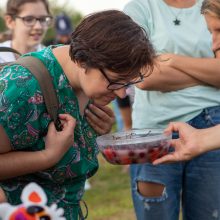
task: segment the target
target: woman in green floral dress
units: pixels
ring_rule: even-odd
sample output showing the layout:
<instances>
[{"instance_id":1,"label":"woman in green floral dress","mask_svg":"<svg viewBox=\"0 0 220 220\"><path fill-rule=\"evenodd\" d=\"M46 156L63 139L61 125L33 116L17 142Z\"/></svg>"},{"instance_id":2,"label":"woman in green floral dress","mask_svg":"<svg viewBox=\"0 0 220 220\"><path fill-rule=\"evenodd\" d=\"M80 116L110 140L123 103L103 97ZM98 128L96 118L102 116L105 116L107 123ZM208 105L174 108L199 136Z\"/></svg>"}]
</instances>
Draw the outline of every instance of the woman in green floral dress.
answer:
<instances>
[{"instance_id":1,"label":"woman in green floral dress","mask_svg":"<svg viewBox=\"0 0 220 220\"><path fill-rule=\"evenodd\" d=\"M84 192L85 180L96 172L98 168L97 155L98 151L95 139L97 135L93 128L97 131L100 125L94 124L95 114L90 118L92 109L96 106L101 110L117 96L123 98L126 94L126 86L137 83L143 80L142 70L147 67L151 73L154 53L152 47L143 30L124 13L116 10L110 10L93 14L85 18L78 26L71 37L71 44L67 46L58 45L48 47L38 52L34 52L24 55L37 57L43 62L51 74L60 104L59 113L64 122L64 130L74 128L74 139L72 145L59 141L59 133L51 126L48 133L48 126L51 120L47 112L42 94L38 83L32 74L22 66L16 65L6 67L1 71L0 78L0 138L1 142L0 153L0 185L3 189L9 202L13 204L19 204L21 191L28 182L35 182L42 186L47 194L49 204L55 203L64 208L66 219L77 220L81 209L79 204ZM55 138L49 138L56 132ZM45 138L47 131L49 137ZM68 123L73 123L68 127ZM84 219L81 215L80 219Z\"/></svg>"}]
</instances>

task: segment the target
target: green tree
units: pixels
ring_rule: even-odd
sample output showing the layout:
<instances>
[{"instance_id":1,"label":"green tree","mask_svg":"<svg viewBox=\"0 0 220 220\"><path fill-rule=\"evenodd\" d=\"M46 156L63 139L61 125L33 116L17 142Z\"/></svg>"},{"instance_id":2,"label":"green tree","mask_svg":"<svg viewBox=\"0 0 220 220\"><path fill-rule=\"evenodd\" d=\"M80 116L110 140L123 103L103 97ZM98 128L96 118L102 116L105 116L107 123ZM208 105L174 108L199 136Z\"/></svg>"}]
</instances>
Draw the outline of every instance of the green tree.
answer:
<instances>
[{"instance_id":1,"label":"green tree","mask_svg":"<svg viewBox=\"0 0 220 220\"><path fill-rule=\"evenodd\" d=\"M0 8L0 32L2 32L6 30L6 28L3 16L4 14L3 10L4 9Z\"/></svg>"},{"instance_id":2,"label":"green tree","mask_svg":"<svg viewBox=\"0 0 220 220\"><path fill-rule=\"evenodd\" d=\"M0 32L2 32L6 30L6 28L4 20L2 15L0 15Z\"/></svg>"}]
</instances>

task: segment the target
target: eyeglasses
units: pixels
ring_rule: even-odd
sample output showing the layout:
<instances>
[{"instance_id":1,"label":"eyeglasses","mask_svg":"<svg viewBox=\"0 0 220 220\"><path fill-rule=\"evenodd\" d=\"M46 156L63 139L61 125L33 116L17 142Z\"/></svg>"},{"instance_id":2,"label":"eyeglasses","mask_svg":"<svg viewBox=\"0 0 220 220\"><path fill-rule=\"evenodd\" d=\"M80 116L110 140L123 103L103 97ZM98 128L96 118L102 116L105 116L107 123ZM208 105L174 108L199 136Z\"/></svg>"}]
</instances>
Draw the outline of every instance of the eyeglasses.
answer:
<instances>
[{"instance_id":1,"label":"eyeglasses","mask_svg":"<svg viewBox=\"0 0 220 220\"><path fill-rule=\"evenodd\" d=\"M139 72L139 76L140 78L136 80L126 83L123 83L111 81L103 69L99 69L100 71L103 75L108 81L109 83L107 87L108 90L118 90L122 88L127 87L131 85L137 84L138 83L143 82L145 76L140 73Z\"/></svg>"},{"instance_id":2,"label":"eyeglasses","mask_svg":"<svg viewBox=\"0 0 220 220\"><path fill-rule=\"evenodd\" d=\"M31 27L35 25L38 20L43 27L47 27L51 25L52 25L53 17L51 16L43 16L36 18L38 17L30 16L26 16L22 17L18 16L14 16L14 18L16 18L21 19L26 26Z\"/></svg>"}]
</instances>

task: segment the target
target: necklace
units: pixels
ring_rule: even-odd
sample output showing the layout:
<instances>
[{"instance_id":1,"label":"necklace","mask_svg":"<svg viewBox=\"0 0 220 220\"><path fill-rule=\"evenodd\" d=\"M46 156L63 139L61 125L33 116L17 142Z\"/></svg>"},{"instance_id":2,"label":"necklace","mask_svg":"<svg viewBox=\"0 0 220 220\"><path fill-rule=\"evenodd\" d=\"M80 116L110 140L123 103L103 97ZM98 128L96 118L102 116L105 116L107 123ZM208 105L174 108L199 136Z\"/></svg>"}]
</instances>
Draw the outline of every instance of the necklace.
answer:
<instances>
[{"instance_id":1,"label":"necklace","mask_svg":"<svg viewBox=\"0 0 220 220\"><path fill-rule=\"evenodd\" d=\"M197 0L195 0L186 5L182 5L185 6L181 8L177 8L179 9L178 13L174 13L173 8L172 10L172 5L170 6L169 2L171 1L164 0L163 1L166 5L170 12L174 17L174 20L172 21L175 26L177 26L181 25L181 20L179 18L180 14L181 14L183 9L186 8L192 7L193 5L197 3Z\"/></svg>"},{"instance_id":2,"label":"necklace","mask_svg":"<svg viewBox=\"0 0 220 220\"><path fill-rule=\"evenodd\" d=\"M173 23L175 26L179 26L181 24L181 20L179 18L180 13L181 15L182 10L181 8L177 14L175 14L172 10L168 5L168 7L170 11L174 17L175 19L174 18Z\"/></svg>"},{"instance_id":3,"label":"necklace","mask_svg":"<svg viewBox=\"0 0 220 220\"><path fill-rule=\"evenodd\" d=\"M174 25L180 25L181 21L182 20L177 19L177 16L175 20L173 20Z\"/></svg>"}]
</instances>

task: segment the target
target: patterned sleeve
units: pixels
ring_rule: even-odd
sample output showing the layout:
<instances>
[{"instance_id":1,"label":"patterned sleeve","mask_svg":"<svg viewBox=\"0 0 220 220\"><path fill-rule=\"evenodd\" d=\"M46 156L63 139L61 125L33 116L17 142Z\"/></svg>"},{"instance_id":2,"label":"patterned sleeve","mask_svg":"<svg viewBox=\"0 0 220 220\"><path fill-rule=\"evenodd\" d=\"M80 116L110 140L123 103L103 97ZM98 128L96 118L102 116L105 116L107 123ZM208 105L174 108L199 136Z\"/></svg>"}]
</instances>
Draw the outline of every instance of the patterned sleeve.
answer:
<instances>
[{"instance_id":1,"label":"patterned sleeve","mask_svg":"<svg viewBox=\"0 0 220 220\"><path fill-rule=\"evenodd\" d=\"M17 65L6 67L1 71L0 78L0 124L5 130L11 142L13 149L18 150L29 149L34 146L37 151L36 146L42 146L42 140L38 137L42 136L42 130L46 129L48 124L47 117L47 113L45 116L45 106L43 100L42 94L38 83L32 74L28 70L21 66Z\"/></svg>"}]
</instances>

